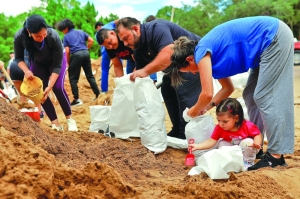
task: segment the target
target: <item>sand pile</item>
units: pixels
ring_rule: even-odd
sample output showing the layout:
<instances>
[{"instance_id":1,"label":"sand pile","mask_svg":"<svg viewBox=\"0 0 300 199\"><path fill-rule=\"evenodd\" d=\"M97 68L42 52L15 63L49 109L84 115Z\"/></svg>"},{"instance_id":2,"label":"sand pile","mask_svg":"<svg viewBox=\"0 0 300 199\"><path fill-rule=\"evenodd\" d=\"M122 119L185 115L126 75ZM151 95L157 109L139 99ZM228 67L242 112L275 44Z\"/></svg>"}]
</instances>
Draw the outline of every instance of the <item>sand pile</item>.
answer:
<instances>
[{"instance_id":1,"label":"sand pile","mask_svg":"<svg viewBox=\"0 0 300 199\"><path fill-rule=\"evenodd\" d=\"M263 169L256 171L237 173L231 173L229 180L212 180L204 173L194 176L186 176L190 168L184 166L184 161L187 150L168 148L163 154L155 155L141 144L140 139L123 140L106 137L102 134L88 132L90 121L89 106L99 104L111 103L114 84L112 74L110 74L110 88L108 93L100 95L96 101L92 101L94 96L83 74L78 84L80 97L84 104L80 106L72 107L73 117L77 123L80 132L57 132L50 129L50 120L46 117L39 123L32 121L30 117L19 112L17 103L9 104L0 99L0 198L117 198L139 198L143 199L156 198L168 199L173 198L259 198L300 198L300 118L300 105L295 105L296 122L295 126L296 132L295 153L285 157L289 167L270 169ZM51 98L54 102L59 121L66 127L66 120L60 107L55 98ZM94 62L93 68L96 72L96 80L100 79L99 60ZM295 85L300 85L300 68L295 67ZM300 103L300 89L295 89L295 103ZM70 100L73 99L70 90L68 79L65 83ZM166 122L169 131L170 123L167 115ZM239 97L242 91L236 91L234 95Z\"/></svg>"}]
</instances>

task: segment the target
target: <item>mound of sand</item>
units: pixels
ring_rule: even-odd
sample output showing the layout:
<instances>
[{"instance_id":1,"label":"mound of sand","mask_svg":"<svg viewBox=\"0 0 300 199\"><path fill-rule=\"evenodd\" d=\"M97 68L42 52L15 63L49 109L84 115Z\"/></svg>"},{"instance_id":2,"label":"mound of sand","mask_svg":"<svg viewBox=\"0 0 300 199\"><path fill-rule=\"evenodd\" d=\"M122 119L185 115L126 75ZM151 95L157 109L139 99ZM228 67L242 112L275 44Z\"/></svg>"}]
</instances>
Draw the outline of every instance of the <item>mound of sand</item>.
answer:
<instances>
[{"instance_id":1,"label":"mound of sand","mask_svg":"<svg viewBox=\"0 0 300 199\"><path fill-rule=\"evenodd\" d=\"M89 106L111 104L114 82L113 70L111 70L109 83L110 87L109 92L100 95L97 100L93 101L94 96L84 75L82 74L78 83L80 97L84 103L80 106L72 107L73 117L77 123L80 132L57 132L50 129L50 120L46 117L39 123L32 121L30 117L20 112L16 103L10 104L0 99L0 198L119 198L208 198L300 198L300 126L299 122L300 112L300 88L295 88L295 111L296 121L295 128L296 132L295 153L286 156L288 167L270 169L269 168L235 174L231 172L229 180L212 180L204 173L194 176L186 176L190 168L184 165L185 156L187 152L184 150L169 148L162 154L155 155L141 144L140 139L123 140L106 137L102 134L88 132L90 121ZM65 117L59 105L53 95L51 98L55 105L59 120L67 130ZM100 76L99 59L92 62L98 84ZM295 86L300 84L300 68L295 66ZM73 100L68 80L66 77L65 86L71 100ZM167 130L170 130L170 121L167 115L166 120ZM233 96L240 97L241 91L237 90Z\"/></svg>"}]
</instances>

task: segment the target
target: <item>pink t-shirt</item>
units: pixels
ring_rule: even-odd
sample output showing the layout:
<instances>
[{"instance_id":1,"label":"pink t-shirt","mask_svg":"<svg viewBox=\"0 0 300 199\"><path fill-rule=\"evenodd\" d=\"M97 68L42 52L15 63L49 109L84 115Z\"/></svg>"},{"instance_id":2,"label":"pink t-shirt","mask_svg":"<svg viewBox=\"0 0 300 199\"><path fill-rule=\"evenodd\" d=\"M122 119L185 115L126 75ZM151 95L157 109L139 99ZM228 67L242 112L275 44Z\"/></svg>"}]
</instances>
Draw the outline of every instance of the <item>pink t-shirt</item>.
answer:
<instances>
[{"instance_id":1,"label":"pink t-shirt","mask_svg":"<svg viewBox=\"0 0 300 199\"><path fill-rule=\"evenodd\" d=\"M257 126L252 123L252 122L244 120L240 128L236 131L228 131L223 129L217 124L211 136L211 138L215 140L219 140L221 137L224 140L233 144L239 144L234 142L237 140L242 140L246 138L254 138L255 136L260 134L260 131Z\"/></svg>"}]
</instances>

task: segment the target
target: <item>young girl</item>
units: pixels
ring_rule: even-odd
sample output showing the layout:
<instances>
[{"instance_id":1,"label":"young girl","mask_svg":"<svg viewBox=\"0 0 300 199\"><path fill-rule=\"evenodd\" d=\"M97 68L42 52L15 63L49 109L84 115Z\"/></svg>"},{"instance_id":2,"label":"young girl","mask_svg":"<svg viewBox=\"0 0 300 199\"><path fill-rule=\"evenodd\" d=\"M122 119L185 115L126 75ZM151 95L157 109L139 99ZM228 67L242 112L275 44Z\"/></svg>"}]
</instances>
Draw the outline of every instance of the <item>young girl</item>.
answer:
<instances>
[{"instance_id":1,"label":"young girl","mask_svg":"<svg viewBox=\"0 0 300 199\"><path fill-rule=\"evenodd\" d=\"M266 167L286 166L283 154L289 154L294 153L295 128L294 121L294 106L293 73L294 69L293 58L293 50L294 46L293 33L287 24L273 17L261 16L255 16L235 19L224 23L217 26L209 32L197 43L186 37L181 37L174 42L174 49L172 57L172 64L169 68L170 75L172 81L172 85L179 85L182 80L182 73L186 72L199 73L201 82L202 89L197 102L194 106L189 109L188 114L191 118L202 114L202 110L209 110L214 103L219 104L221 100L227 98L234 91L234 87L230 77L237 74L250 71L247 83L243 91L243 98L247 107L250 121L254 123L260 130L261 132L265 131L268 142L267 151L261 160L247 170L254 170ZM222 87L214 96L214 93L212 77L218 80Z\"/></svg>"},{"instance_id":2,"label":"young girl","mask_svg":"<svg viewBox=\"0 0 300 199\"><path fill-rule=\"evenodd\" d=\"M250 166L254 164L255 156L258 150L255 149L261 149L262 136L257 126L250 122L245 120L243 110L241 104L235 99L231 98L227 98L222 101L216 108L216 114L218 122L210 138L204 142L197 144L188 144L193 149L191 151L208 149L212 147L219 141L217 147L226 146L238 145L242 147L245 166L246 167ZM218 140L221 138L221 141Z\"/></svg>"}]
</instances>

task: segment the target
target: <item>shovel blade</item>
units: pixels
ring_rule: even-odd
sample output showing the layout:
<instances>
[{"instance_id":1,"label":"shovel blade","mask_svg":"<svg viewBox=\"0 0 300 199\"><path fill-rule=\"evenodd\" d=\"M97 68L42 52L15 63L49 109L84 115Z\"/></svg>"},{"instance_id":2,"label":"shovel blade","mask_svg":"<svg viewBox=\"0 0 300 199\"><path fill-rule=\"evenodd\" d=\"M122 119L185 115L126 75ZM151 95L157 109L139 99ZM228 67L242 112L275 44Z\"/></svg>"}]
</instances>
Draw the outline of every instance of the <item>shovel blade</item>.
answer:
<instances>
[{"instance_id":1,"label":"shovel blade","mask_svg":"<svg viewBox=\"0 0 300 199\"><path fill-rule=\"evenodd\" d=\"M195 162L195 158L194 154L189 154L187 155L186 156L185 161L185 165L188 166L194 166Z\"/></svg>"}]
</instances>

